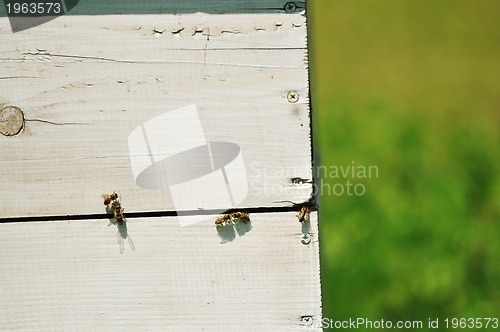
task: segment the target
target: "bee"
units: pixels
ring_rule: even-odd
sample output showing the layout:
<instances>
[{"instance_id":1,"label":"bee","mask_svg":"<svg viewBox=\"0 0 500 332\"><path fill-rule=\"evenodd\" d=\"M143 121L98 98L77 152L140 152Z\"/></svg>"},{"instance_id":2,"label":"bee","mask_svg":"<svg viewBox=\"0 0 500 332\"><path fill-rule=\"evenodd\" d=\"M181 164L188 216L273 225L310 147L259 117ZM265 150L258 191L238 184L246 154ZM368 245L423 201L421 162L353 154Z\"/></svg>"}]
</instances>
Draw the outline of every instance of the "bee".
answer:
<instances>
[{"instance_id":1,"label":"bee","mask_svg":"<svg viewBox=\"0 0 500 332\"><path fill-rule=\"evenodd\" d=\"M216 226L224 226L229 225L232 221L231 215L229 214L222 214L222 215L217 217L215 221Z\"/></svg>"},{"instance_id":2,"label":"bee","mask_svg":"<svg viewBox=\"0 0 500 332\"><path fill-rule=\"evenodd\" d=\"M118 194L115 192L111 193L113 194L103 194L102 196L104 199L104 205L108 205L112 202L116 200L118 198Z\"/></svg>"},{"instance_id":3,"label":"bee","mask_svg":"<svg viewBox=\"0 0 500 332\"><path fill-rule=\"evenodd\" d=\"M122 223L126 222L126 220L123 213L123 209L121 206L120 202L116 200L115 199L112 203L112 207L113 213L115 219L118 224L122 224Z\"/></svg>"},{"instance_id":4,"label":"bee","mask_svg":"<svg viewBox=\"0 0 500 332\"><path fill-rule=\"evenodd\" d=\"M230 224L234 223L239 220L245 223L246 223L251 220L250 219L249 214L245 212L236 212L228 214L223 214L220 216L216 218L215 223L217 226L226 226Z\"/></svg>"},{"instance_id":5,"label":"bee","mask_svg":"<svg viewBox=\"0 0 500 332\"><path fill-rule=\"evenodd\" d=\"M250 218L248 213L244 212L234 212L236 213L232 213L231 215L234 220L241 220L241 221L246 223L246 222L250 221Z\"/></svg>"},{"instance_id":6,"label":"bee","mask_svg":"<svg viewBox=\"0 0 500 332\"><path fill-rule=\"evenodd\" d=\"M309 220L310 210L308 207L304 206L303 206L300 211L298 215L297 216L300 223L301 221L301 223L307 220Z\"/></svg>"}]
</instances>

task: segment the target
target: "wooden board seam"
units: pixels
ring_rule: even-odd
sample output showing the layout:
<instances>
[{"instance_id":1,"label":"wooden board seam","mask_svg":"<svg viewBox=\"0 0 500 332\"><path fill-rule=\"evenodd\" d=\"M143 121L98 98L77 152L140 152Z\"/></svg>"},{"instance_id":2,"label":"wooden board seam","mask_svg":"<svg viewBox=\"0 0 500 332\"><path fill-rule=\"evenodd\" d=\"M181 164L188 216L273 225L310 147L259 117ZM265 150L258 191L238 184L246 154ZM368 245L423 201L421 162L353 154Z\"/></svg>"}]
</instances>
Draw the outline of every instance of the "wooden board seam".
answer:
<instances>
[{"instance_id":1,"label":"wooden board seam","mask_svg":"<svg viewBox=\"0 0 500 332\"><path fill-rule=\"evenodd\" d=\"M108 214L81 214L83 215L49 216L23 217L5 218L0 218L0 224L5 223L36 222L42 222L78 220L104 219L108 219L112 216ZM225 213L231 213L241 211L253 214L262 213L298 212L303 206L309 207L310 211L318 211L318 205L312 200L308 202L291 206L275 207L258 207L234 209L227 209ZM127 219L134 218L165 217L173 217L177 216L178 211L156 211L154 212L134 212L126 213ZM194 210L190 211L179 211L186 215L198 215L217 216L219 210Z\"/></svg>"}]
</instances>

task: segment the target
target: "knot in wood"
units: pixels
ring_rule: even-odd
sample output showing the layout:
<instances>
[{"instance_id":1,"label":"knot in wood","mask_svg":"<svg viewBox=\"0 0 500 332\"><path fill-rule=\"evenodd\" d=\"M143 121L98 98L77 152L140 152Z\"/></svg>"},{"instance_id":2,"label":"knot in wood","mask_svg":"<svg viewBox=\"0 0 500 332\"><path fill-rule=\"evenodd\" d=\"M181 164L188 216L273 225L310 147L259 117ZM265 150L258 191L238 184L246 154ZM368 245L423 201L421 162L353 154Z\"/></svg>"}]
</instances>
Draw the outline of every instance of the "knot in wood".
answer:
<instances>
[{"instance_id":1,"label":"knot in wood","mask_svg":"<svg viewBox=\"0 0 500 332\"><path fill-rule=\"evenodd\" d=\"M20 108L13 106L6 106L0 109L0 134L7 136L14 136L20 133L24 126L24 115Z\"/></svg>"}]
</instances>

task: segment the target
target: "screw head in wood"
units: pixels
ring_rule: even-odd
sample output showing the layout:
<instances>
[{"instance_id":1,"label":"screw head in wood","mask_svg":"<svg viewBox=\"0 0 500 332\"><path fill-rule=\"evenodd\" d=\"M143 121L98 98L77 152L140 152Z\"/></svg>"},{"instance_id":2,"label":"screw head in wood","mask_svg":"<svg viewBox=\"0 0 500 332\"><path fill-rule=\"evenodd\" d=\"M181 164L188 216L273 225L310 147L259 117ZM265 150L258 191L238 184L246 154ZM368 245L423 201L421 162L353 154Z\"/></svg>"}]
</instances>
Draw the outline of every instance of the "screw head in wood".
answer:
<instances>
[{"instance_id":1,"label":"screw head in wood","mask_svg":"<svg viewBox=\"0 0 500 332\"><path fill-rule=\"evenodd\" d=\"M299 99L299 94L295 91L291 91L287 94L287 98L288 102L293 103L297 103Z\"/></svg>"},{"instance_id":2,"label":"screw head in wood","mask_svg":"<svg viewBox=\"0 0 500 332\"><path fill-rule=\"evenodd\" d=\"M0 134L7 136L14 136L20 133L24 126L24 115L20 108L13 106L5 106L0 109Z\"/></svg>"},{"instance_id":3,"label":"screw head in wood","mask_svg":"<svg viewBox=\"0 0 500 332\"><path fill-rule=\"evenodd\" d=\"M287 2L284 7L284 8L287 14L288 13L294 13L296 11L297 7L295 3L293 2Z\"/></svg>"}]
</instances>

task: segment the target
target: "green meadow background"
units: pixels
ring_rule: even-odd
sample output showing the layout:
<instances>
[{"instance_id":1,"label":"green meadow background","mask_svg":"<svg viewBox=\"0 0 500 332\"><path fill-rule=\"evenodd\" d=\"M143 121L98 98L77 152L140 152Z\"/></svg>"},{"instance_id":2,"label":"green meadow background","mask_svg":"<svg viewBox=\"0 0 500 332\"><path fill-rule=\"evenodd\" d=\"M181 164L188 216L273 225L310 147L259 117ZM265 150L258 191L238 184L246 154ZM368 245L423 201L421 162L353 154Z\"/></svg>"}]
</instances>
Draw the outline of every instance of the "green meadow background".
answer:
<instances>
[{"instance_id":1,"label":"green meadow background","mask_svg":"<svg viewBox=\"0 0 500 332\"><path fill-rule=\"evenodd\" d=\"M376 165L380 176L369 179L324 177L321 182L324 187L338 183L362 183L367 189L363 196L336 195L324 191L320 201L320 242L324 317L340 320L361 317L376 320L420 320L452 318L500 317L500 0L418 0L308 0L308 11L312 98L315 151L322 166Z\"/></svg>"}]
</instances>

